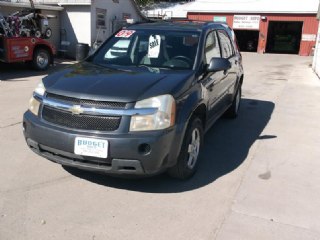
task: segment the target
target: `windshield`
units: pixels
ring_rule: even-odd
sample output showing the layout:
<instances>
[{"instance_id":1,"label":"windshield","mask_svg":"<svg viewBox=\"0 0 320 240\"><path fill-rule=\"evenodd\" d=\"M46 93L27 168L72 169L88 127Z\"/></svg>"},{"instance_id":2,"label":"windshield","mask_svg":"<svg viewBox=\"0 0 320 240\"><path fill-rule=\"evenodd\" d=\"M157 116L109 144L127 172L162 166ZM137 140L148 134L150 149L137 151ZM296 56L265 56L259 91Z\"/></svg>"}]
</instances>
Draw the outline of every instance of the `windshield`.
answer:
<instances>
[{"instance_id":1,"label":"windshield","mask_svg":"<svg viewBox=\"0 0 320 240\"><path fill-rule=\"evenodd\" d=\"M182 32L147 30L122 30L115 35L103 46L99 50L93 57L92 61L97 64L102 65L136 66L139 67L141 66L153 68L166 68L179 70L192 69L194 64L196 54L199 40L199 33L195 32Z\"/></svg>"}]
</instances>

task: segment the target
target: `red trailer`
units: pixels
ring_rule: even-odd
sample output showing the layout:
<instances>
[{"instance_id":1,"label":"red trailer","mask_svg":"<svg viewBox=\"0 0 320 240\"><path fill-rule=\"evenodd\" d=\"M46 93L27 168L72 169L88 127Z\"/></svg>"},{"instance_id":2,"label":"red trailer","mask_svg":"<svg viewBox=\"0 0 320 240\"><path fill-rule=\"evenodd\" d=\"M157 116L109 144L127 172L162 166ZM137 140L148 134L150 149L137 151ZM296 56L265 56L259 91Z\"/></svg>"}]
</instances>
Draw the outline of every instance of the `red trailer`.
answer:
<instances>
[{"instance_id":1,"label":"red trailer","mask_svg":"<svg viewBox=\"0 0 320 240\"><path fill-rule=\"evenodd\" d=\"M56 55L56 50L54 46L46 40L34 37L7 37L0 34L0 61L8 63L23 62L30 62L35 69L40 70L44 70L48 68L50 64L53 64L54 58L55 53Z\"/></svg>"}]
</instances>

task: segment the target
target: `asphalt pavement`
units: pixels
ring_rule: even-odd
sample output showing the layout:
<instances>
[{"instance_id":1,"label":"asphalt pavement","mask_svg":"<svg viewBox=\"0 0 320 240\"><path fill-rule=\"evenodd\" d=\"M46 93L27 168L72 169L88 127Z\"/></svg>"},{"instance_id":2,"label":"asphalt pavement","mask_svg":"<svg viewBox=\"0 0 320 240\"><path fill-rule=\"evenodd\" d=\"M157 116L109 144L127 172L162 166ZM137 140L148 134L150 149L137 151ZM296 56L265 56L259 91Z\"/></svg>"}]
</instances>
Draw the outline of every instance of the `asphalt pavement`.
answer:
<instances>
[{"instance_id":1,"label":"asphalt pavement","mask_svg":"<svg viewBox=\"0 0 320 240\"><path fill-rule=\"evenodd\" d=\"M201 154L199 170L193 178L187 181L174 180L164 174L156 177L141 179L121 179L62 167L38 156L28 149L22 134L22 116L28 105L28 101L34 88L43 76L47 74L30 70L23 64L14 65L0 64L0 226L0 240L68 239L89 240L121 239L224 240L267 240L271 239L298 240L320 239L320 177L318 173L320 166L320 103L320 82L310 67L312 58L289 55L243 53L245 75L240 113L236 120L220 119L206 135L204 148ZM48 71L53 72L73 63L58 61L56 66Z\"/></svg>"}]
</instances>

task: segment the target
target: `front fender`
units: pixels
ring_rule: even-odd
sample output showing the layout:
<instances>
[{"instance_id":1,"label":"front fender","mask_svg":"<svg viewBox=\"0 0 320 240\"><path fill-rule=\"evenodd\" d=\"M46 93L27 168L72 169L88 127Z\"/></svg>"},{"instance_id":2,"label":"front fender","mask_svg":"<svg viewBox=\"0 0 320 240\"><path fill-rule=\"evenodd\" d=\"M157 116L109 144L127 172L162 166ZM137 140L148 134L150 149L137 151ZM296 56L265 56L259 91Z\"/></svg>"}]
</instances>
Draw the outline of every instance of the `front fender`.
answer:
<instances>
[{"instance_id":1,"label":"front fender","mask_svg":"<svg viewBox=\"0 0 320 240\"><path fill-rule=\"evenodd\" d=\"M199 105L203 103L201 87L199 90L196 85L185 94L178 100L177 101L177 105L176 126L176 135L175 140L176 146L179 150L180 149L182 144L185 133L188 126L189 121L193 114L195 110ZM177 158L180 151L177 151L177 156L174 157Z\"/></svg>"}]
</instances>

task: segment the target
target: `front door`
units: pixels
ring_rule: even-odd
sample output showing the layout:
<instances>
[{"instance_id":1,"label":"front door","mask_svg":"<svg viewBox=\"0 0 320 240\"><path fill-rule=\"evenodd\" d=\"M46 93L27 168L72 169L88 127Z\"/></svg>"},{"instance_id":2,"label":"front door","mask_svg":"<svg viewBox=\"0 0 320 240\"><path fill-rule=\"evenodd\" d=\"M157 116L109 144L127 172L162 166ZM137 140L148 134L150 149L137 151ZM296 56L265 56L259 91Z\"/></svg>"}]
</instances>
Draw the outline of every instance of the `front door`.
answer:
<instances>
[{"instance_id":1,"label":"front door","mask_svg":"<svg viewBox=\"0 0 320 240\"><path fill-rule=\"evenodd\" d=\"M208 101L207 105L208 111L208 120L215 120L221 106L222 95L221 94L223 86L223 82L226 76L223 71L218 71L220 72L207 73L202 80L202 85L204 86ZM204 60L203 60L205 64L209 64L212 58L221 58L221 53L218 40L217 31L212 31L208 33L206 38L204 54Z\"/></svg>"}]
</instances>

